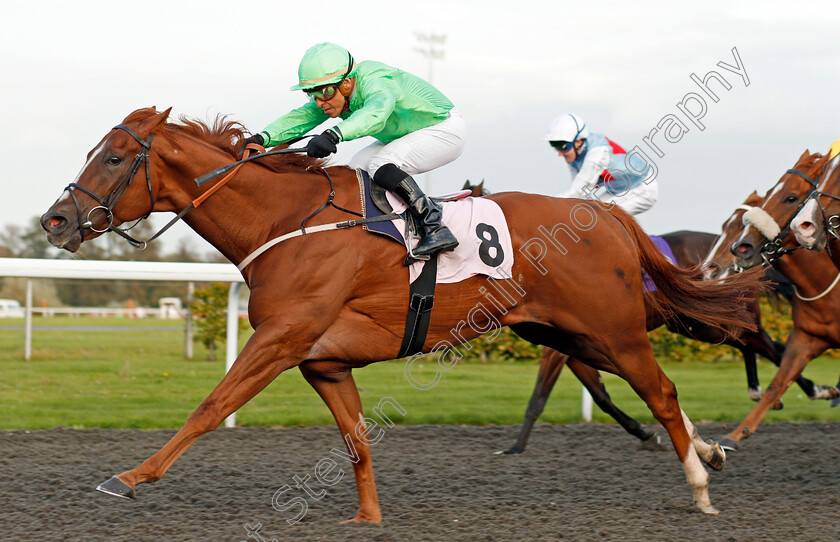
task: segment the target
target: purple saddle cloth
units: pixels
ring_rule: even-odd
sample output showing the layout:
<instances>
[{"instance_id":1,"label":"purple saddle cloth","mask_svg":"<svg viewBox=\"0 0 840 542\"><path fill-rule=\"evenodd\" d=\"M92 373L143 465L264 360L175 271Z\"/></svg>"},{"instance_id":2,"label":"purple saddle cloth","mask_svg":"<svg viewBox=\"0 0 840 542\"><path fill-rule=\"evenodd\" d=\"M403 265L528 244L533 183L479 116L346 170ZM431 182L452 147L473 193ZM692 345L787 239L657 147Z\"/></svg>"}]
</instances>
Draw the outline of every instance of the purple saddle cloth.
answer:
<instances>
[{"instance_id":1,"label":"purple saddle cloth","mask_svg":"<svg viewBox=\"0 0 840 542\"><path fill-rule=\"evenodd\" d=\"M677 262L672 250L665 240L665 239L659 236L649 235L650 238L660 251L673 265L677 266ZM649 292L657 290L656 286L647 274L648 273L643 273L644 292Z\"/></svg>"}]
</instances>

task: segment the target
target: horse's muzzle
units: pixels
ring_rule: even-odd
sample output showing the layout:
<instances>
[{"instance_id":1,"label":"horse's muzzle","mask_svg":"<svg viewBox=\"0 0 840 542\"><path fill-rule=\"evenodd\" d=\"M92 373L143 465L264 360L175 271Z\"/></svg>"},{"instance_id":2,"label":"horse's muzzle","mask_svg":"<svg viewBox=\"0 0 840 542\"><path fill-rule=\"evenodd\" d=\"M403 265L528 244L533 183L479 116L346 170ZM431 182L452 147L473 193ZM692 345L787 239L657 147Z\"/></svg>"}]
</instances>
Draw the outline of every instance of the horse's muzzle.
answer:
<instances>
[{"instance_id":1,"label":"horse's muzzle","mask_svg":"<svg viewBox=\"0 0 840 542\"><path fill-rule=\"evenodd\" d=\"M77 251L81 244L82 240L80 229L75 219L71 220L62 214L52 210L41 216L40 221L42 228L46 231L48 242L54 246L73 252Z\"/></svg>"},{"instance_id":2,"label":"horse's muzzle","mask_svg":"<svg viewBox=\"0 0 840 542\"><path fill-rule=\"evenodd\" d=\"M746 241L735 241L730 246L730 251L735 257L736 262L740 267L747 268L754 266L757 262L753 261L758 257L758 252L752 242L744 240Z\"/></svg>"}]
</instances>

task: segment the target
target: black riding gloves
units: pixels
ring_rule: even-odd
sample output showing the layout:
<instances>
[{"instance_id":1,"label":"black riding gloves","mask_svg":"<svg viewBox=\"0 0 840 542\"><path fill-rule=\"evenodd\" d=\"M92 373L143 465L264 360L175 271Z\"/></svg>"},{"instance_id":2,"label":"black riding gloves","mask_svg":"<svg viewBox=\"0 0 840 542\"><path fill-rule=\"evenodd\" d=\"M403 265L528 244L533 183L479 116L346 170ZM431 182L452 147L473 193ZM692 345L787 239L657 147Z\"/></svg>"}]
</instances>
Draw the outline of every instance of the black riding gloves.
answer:
<instances>
[{"instance_id":1,"label":"black riding gloves","mask_svg":"<svg viewBox=\"0 0 840 542\"><path fill-rule=\"evenodd\" d=\"M244 144L245 145L252 143L255 143L261 146L264 146L266 142L265 137L260 134L255 134L245 139Z\"/></svg>"},{"instance_id":2,"label":"black riding gloves","mask_svg":"<svg viewBox=\"0 0 840 542\"><path fill-rule=\"evenodd\" d=\"M336 145L341 141L337 133L331 129L329 129L318 135L312 138L307 145L307 156L318 158L323 158L337 151Z\"/></svg>"},{"instance_id":3,"label":"black riding gloves","mask_svg":"<svg viewBox=\"0 0 840 542\"><path fill-rule=\"evenodd\" d=\"M243 141L240 149L239 156L242 157L246 148L248 144L254 143L264 147L267 142L264 136L260 134L254 134Z\"/></svg>"}]
</instances>

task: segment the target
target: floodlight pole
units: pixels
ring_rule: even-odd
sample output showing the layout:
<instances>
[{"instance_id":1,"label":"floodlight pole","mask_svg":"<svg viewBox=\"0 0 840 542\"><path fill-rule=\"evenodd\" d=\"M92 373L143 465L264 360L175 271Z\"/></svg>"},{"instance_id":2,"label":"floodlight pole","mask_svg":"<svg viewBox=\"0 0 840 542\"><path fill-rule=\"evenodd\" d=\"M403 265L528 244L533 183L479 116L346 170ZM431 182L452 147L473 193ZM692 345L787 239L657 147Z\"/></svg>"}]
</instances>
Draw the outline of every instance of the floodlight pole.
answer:
<instances>
[{"instance_id":1,"label":"floodlight pole","mask_svg":"<svg viewBox=\"0 0 840 542\"><path fill-rule=\"evenodd\" d=\"M434 60L443 60L445 57L443 46L446 40L446 34L440 34L415 32L415 37L421 45L413 49L428 59L428 72L427 81L433 85L433 68ZM431 189L431 172L425 172L425 190L428 195Z\"/></svg>"}]
</instances>

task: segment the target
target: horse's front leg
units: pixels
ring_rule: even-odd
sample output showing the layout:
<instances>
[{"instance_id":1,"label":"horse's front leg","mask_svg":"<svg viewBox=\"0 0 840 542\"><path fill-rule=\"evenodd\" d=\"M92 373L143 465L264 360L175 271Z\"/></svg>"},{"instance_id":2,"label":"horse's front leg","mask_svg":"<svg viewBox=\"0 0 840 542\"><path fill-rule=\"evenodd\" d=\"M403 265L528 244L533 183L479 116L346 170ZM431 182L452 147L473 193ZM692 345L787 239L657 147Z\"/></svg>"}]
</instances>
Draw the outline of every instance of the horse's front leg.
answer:
<instances>
[{"instance_id":1,"label":"horse's front leg","mask_svg":"<svg viewBox=\"0 0 840 542\"><path fill-rule=\"evenodd\" d=\"M738 450L741 440L754 434L759 424L770 409L781 397L794 380L799 376L806 365L814 358L826 350L830 346L826 342L795 328L789 336L779 369L758 403L739 425L739 426L720 441L721 447L726 450Z\"/></svg>"},{"instance_id":2,"label":"horse's front leg","mask_svg":"<svg viewBox=\"0 0 840 542\"><path fill-rule=\"evenodd\" d=\"M182 453L203 434L215 429L228 417L263 389L283 371L298 364L306 355L312 344L293 340L288 335L280 336L275 330L283 326L265 325L259 327L251 337L231 368L219 384L189 417L183 427L156 453L138 467L115 476L96 488L101 491L123 497L134 498L136 484L158 481Z\"/></svg>"},{"instance_id":3,"label":"horse's front leg","mask_svg":"<svg viewBox=\"0 0 840 542\"><path fill-rule=\"evenodd\" d=\"M366 423L358 390L351 373L351 369L345 365L334 362L319 361L321 362L306 362L299 367L303 375L325 402L332 413L347 447L353 464L359 500L359 506L356 516L348 522L380 522L382 517L377 495L370 452L371 440L378 438L378 433Z\"/></svg>"}]
</instances>

